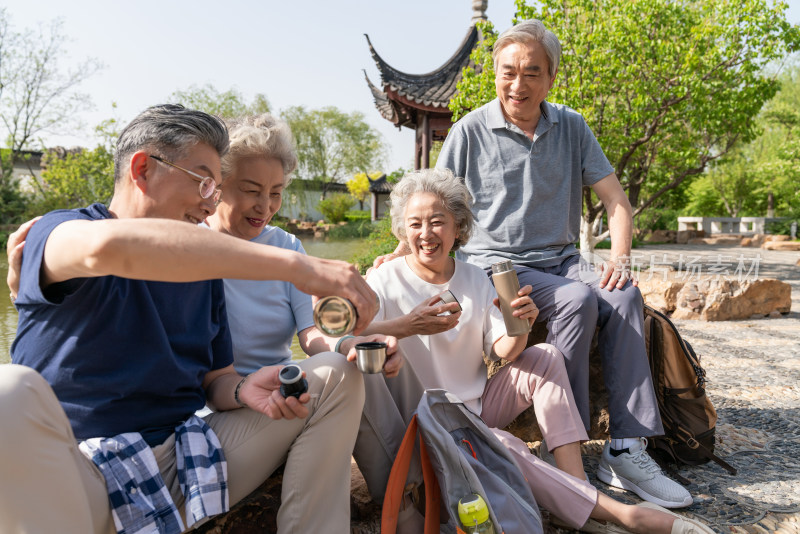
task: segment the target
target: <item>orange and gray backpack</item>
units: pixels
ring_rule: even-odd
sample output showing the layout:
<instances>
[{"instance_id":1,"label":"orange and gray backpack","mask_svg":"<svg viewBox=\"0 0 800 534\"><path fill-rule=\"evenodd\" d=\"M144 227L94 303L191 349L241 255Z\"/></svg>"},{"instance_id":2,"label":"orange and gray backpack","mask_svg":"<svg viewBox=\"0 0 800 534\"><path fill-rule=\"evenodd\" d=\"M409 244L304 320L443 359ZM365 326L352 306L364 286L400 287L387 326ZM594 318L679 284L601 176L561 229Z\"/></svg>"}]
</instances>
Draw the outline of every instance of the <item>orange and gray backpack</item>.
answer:
<instances>
[{"instance_id":1,"label":"orange and gray backpack","mask_svg":"<svg viewBox=\"0 0 800 534\"><path fill-rule=\"evenodd\" d=\"M664 468L669 464L699 465L713 460L732 474L736 474L736 469L714 454L717 414L705 390L706 373L700 364L699 358L689 343L683 339L672 322L664 315L651 307L644 305L644 326L645 340L654 387L665 435L648 438L648 451ZM678 476L673 470L667 469L671 474Z\"/></svg>"},{"instance_id":2,"label":"orange and gray backpack","mask_svg":"<svg viewBox=\"0 0 800 534\"><path fill-rule=\"evenodd\" d=\"M428 389L424 393L403 439L391 470L383 505L381 534L394 534L410 463L418 434L425 492L425 534L442 533L463 533L458 513L458 501L469 495L480 495L486 503L496 534L541 534L543 530L538 507L528 484L511 454L479 416L471 412L453 395L442 389ZM447 522L440 522L440 512L446 510Z\"/></svg>"}]
</instances>

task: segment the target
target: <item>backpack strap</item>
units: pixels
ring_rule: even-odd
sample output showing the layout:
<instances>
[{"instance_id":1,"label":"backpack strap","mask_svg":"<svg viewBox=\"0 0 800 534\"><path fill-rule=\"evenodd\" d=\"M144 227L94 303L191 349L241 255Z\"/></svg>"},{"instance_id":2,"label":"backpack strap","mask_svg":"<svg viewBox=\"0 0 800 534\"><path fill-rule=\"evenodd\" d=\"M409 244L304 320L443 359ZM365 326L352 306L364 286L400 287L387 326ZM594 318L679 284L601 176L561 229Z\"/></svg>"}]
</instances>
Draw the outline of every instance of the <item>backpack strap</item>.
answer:
<instances>
[{"instance_id":1,"label":"backpack strap","mask_svg":"<svg viewBox=\"0 0 800 534\"><path fill-rule=\"evenodd\" d=\"M395 534L397 526L399 512L401 507L408 473L418 431L417 414L411 419L392 466L385 493L381 517L381 534ZM439 486L427 450L420 434L420 454L426 500L425 517L425 534L431 534L438 533L440 529L440 516L441 496Z\"/></svg>"},{"instance_id":2,"label":"backpack strap","mask_svg":"<svg viewBox=\"0 0 800 534\"><path fill-rule=\"evenodd\" d=\"M420 433L420 445L421 465L425 490L425 522L424 530L425 534L434 534L440 532L441 491L425 444Z\"/></svg>"}]
</instances>

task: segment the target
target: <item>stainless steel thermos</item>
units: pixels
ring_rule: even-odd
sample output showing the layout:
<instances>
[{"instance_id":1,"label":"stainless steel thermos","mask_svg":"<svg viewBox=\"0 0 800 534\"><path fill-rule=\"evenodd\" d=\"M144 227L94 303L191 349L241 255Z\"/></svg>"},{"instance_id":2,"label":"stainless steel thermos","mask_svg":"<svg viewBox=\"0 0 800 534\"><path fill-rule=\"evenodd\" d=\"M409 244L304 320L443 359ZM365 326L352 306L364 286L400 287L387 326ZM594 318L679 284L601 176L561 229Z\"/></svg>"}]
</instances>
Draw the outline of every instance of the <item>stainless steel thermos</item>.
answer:
<instances>
[{"instance_id":1,"label":"stainless steel thermos","mask_svg":"<svg viewBox=\"0 0 800 534\"><path fill-rule=\"evenodd\" d=\"M492 264L492 279L500 302L500 306L503 316L508 336L514 337L528 334L531 329L529 322L525 319L513 316L513 309L510 305L510 302L518 298L518 293L520 286L517 275L510 260L506 260Z\"/></svg>"}]
</instances>

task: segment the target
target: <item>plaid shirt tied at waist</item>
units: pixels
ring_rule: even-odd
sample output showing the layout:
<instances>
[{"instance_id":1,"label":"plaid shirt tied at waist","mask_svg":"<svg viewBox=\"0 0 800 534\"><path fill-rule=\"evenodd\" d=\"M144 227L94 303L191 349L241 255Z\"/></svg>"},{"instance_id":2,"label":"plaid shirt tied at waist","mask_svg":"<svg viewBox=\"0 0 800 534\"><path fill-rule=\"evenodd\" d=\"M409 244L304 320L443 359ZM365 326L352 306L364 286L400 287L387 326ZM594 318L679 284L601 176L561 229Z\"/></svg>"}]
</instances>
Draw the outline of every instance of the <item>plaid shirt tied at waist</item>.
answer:
<instances>
[{"instance_id":1,"label":"plaid shirt tied at waist","mask_svg":"<svg viewBox=\"0 0 800 534\"><path fill-rule=\"evenodd\" d=\"M79 448L100 470L105 479L114 523L119 534L178 534L186 529L161 475L154 454L140 433L122 433L110 438L91 438L80 443ZM175 443L178 478L185 501L185 514L190 527L200 520L230 510L227 483L227 464L218 438L204 420L195 415L175 429Z\"/></svg>"}]
</instances>

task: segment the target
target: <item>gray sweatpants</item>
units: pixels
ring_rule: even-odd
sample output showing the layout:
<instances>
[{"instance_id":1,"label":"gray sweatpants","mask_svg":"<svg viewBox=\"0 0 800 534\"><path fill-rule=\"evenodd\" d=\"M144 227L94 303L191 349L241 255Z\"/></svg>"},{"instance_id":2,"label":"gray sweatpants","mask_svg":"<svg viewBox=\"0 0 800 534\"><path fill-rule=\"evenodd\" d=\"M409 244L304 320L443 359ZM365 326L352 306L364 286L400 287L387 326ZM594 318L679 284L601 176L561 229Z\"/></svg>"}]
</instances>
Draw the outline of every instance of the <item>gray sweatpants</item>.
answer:
<instances>
[{"instance_id":1,"label":"gray sweatpants","mask_svg":"<svg viewBox=\"0 0 800 534\"><path fill-rule=\"evenodd\" d=\"M548 333L547 342L555 346L564 354L567 371L577 406L586 429L590 428L589 411L589 350L595 327L599 326L598 347L602 356L603 374L609 398L610 432L612 438L643 437L664 434L653 387L643 336L643 300L640 292L629 280L623 288L611 291L599 288L599 277L590 265L576 254L557 266L542 268L515 265L521 286L531 285L533 290L530 296L540 311L536 321L547 323Z\"/></svg>"}]
</instances>

